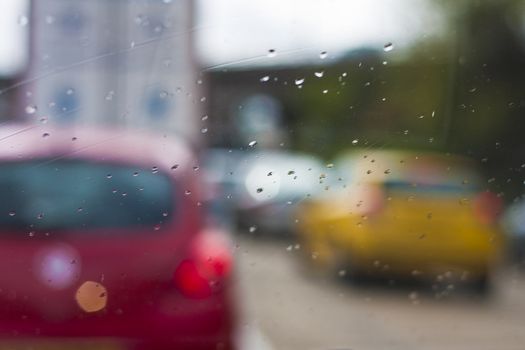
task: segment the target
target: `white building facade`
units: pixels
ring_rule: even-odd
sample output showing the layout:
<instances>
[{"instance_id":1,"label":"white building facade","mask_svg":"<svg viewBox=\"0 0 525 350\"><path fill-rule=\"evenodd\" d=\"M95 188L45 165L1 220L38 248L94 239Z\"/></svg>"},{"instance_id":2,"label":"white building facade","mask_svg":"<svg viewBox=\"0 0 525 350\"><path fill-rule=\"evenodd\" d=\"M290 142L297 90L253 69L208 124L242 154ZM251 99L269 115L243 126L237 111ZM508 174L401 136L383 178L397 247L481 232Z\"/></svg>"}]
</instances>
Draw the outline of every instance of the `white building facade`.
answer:
<instances>
[{"instance_id":1,"label":"white building facade","mask_svg":"<svg viewBox=\"0 0 525 350\"><path fill-rule=\"evenodd\" d=\"M50 122L112 125L153 129L182 134L193 142L198 142L201 104L199 73L194 55L193 32L193 2L189 0L40 0L32 2L30 18L30 67L23 91L25 95L24 105L35 107L28 109L29 118L47 118Z\"/></svg>"}]
</instances>

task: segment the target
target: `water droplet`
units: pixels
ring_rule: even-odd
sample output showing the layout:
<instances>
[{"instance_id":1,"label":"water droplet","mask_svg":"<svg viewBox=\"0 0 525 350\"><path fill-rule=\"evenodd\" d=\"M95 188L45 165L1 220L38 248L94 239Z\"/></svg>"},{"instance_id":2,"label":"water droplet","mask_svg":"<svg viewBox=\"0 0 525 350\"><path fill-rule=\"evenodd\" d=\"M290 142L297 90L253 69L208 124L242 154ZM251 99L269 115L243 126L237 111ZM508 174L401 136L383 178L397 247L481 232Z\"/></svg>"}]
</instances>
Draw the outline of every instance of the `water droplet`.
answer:
<instances>
[{"instance_id":1,"label":"water droplet","mask_svg":"<svg viewBox=\"0 0 525 350\"><path fill-rule=\"evenodd\" d=\"M208 120L209 116L208 118L208 115L204 115L201 119L201 121L205 121Z\"/></svg>"},{"instance_id":2,"label":"water droplet","mask_svg":"<svg viewBox=\"0 0 525 350\"><path fill-rule=\"evenodd\" d=\"M275 57L276 55L276 50L274 49L270 49L269 51L268 49L268 53L267 56L270 57Z\"/></svg>"},{"instance_id":3,"label":"water droplet","mask_svg":"<svg viewBox=\"0 0 525 350\"><path fill-rule=\"evenodd\" d=\"M37 110L37 106L33 105L29 105L25 107L25 112L28 114L34 114Z\"/></svg>"},{"instance_id":4,"label":"water droplet","mask_svg":"<svg viewBox=\"0 0 525 350\"><path fill-rule=\"evenodd\" d=\"M161 229L161 225L159 224L158 224L153 227L154 231L159 231Z\"/></svg>"},{"instance_id":5,"label":"water droplet","mask_svg":"<svg viewBox=\"0 0 525 350\"><path fill-rule=\"evenodd\" d=\"M256 192L259 193L263 192L263 188L257 188Z\"/></svg>"},{"instance_id":6,"label":"water droplet","mask_svg":"<svg viewBox=\"0 0 525 350\"><path fill-rule=\"evenodd\" d=\"M385 52L389 52L393 50L394 48L394 47L393 43L389 42L384 45L383 49Z\"/></svg>"},{"instance_id":7,"label":"water droplet","mask_svg":"<svg viewBox=\"0 0 525 350\"><path fill-rule=\"evenodd\" d=\"M257 141L255 140L251 141L250 141L248 145L249 147L253 147L257 145Z\"/></svg>"},{"instance_id":8,"label":"water droplet","mask_svg":"<svg viewBox=\"0 0 525 350\"><path fill-rule=\"evenodd\" d=\"M191 191L190 190L186 190L185 193L185 195L190 195L191 193Z\"/></svg>"},{"instance_id":9,"label":"water droplet","mask_svg":"<svg viewBox=\"0 0 525 350\"><path fill-rule=\"evenodd\" d=\"M197 166L193 166L193 168L191 168L195 171L198 171L199 169L199 167Z\"/></svg>"},{"instance_id":10,"label":"water droplet","mask_svg":"<svg viewBox=\"0 0 525 350\"><path fill-rule=\"evenodd\" d=\"M41 117L39 121L43 124L46 124L48 120L47 117L42 117L42 119Z\"/></svg>"},{"instance_id":11,"label":"water droplet","mask_svg":"<svg viewBox=\"0 0 525 350\"><path fill-rule=\"evenodd\" d=\"M390 169L386 169L384 172L384 174L390 174L391 172L391 170Z\"/></svg>"},{"instance_id":12,"label":"water droplet","mask_svg":"<svg viewBox=\"0 0 525 350\"><path fill-rule=\"evenodd\" d=\"M323 94L327 94L328 92L328 90L326 89L322 91Z\"/></svg>"},{"instance_id":13,"label":"water droplet","mask_svg":"<svg viewBox=\"0 0 525 350\"><path fill-rule=\"evenodd\" d=\"M339 270L338 273L339 277L344 277L346 274L346 270Z\"/></svg>"},{"instance_id":14,"label":"water droplet","mask_svg":"<svg viewBox=\"0 0 525 350\"><path fill-rule=\"evenodd\" d=\"M169 95L169 93L167 91L164 90L160 91L159 96L159 97L163 99L168 97Z\"/></svg>"},{"instance_id":15,"label":"water droplet","mask_svg":"<svg viewBox=\"0 0 525 350\"><path fill-rule=\"evenodd\" d=\"M47 133L43 133L42 136L44 138L46 138L50 136L50 134L46 132Z\"/></svg>"},{"instance_id":16,"label":"water droplet","mask_svg":"<svg viewBox=\"0 0 525 350\"><path fill-rule=\"evenodd\" d=\"M202 133L204 134L208 132L208 128L205 127L201 129L201 133Z\"/></svg>"},{"instance_id":17,"label":"water droplet","mask_svg":"<svg viewBox=\"0 0 525 350\"><path fill-rule=\"evenodd\" d=\"M333 168L334 166L334 164L333 163L329 163L325 166L328 168Z\"/></svg>"},{"instance_id":18,"label":"water droplet","mask_svg":"<svg viewBox=\"0 0 525 350\"><path fill-rule=\"evenodd\" d=\"M133 175L135 177L139 175L139 172L134 172Z\"/></svg>"},{"instance_id":19,"label":"water droplet","mask_svg":"<svg viewBox=\"0 0 525 350\"><path fill-rule=\"evenodd\" d=\"M73 95L75 92L76 91L72 88L68 88L66 91L66 94L69 95Z\"/></svg>"},{"instance_id":20,"label":"water droplet","mask_svg":"<svg viewBox=\"0 0 525 350\"><path fill-rule=\"evenodd\" d=\"M29 19L28 18L26 15L20 15L18 18L18 24L21 26L25 26L29 23Z\"/></svg>"},{"instance_id":21,"label":"water droplet","mask_svg":"<svg viewBox=\"0 0 525 350\"><path fill-rule=\"evenodd\" d=\"M77 137L71 137L73 138L70 140L75 141L77 140Z\"/></svg>"},{"instance_id":22,"label":"water droplet","mask_svg":"<svg viewBox=\"0 0 525 350\"><path fill-rule=\"evenodd\" d=\"M112 178L112 174L108 174L105 176L109 179Z\"/></svg>"},{"instance_id":23,"label":"water droplet","mask_svg":"<svg viewBox=\"0 0 525 350\"><path fill-rule=\"evenodd\" d=\"M12 211L11 211L7 214L11 217L12 217L16 215L16 212Z\"/></svg>"},{"instance_id":24,"label":"water droplet","mask_svg":"<svg viewBox=\"0 0 525 350\"><path fill-rule=\"evenodd\" d=\"M154 174L158 172L158 167L157 166L153 166L152 169L151 168L153 174Z\"/></svg>"},{"instance_id":25,"label":"water droplet","mask_svg":"<svg viewBox=\"0 0 525 350\"><path fill-rule=\"evenodd\" d=\"M324 71L320 71L318 72L314 72L314 75L319 78L323 77L324 73Z\"/></svg>"},{"instance_id":26,"label":"water droplet","mask_svg":"<svg viewBox=\"0 0 525 350\"><path fill-rule=\"evenodd\" d=\"M327 56L328 55L327 51L322 51L319 55L320 59L325 59Z\"/></svg>"},{"instance_id":27,"label":"water droplet","mask_svg":"<svg viewBox=\"0 0 525 350\"><path fill-rule=\"evenodd\" d=\"M171 169L172 170L174 170L178 168L179 166L180 165L176 164L172 166Z\"/></svg>"},{"instance_id":28,"label":"water droplet","mask_svg":"<svg viewBox=\"0 0 525 350\"><path fill-rule=\"evenodd\" d=\"M270 80L270 76L264 76L259 79L261 83L262 82L266 82Z\"/></svg>"},{"instance_id":29,"label":"water droplet","mask_svg":"<svg viewBox=\"0 0 525 350\"><path fill-rule=\"evenodd\" d=\"M287 171L289 172L286 174L291 175L295 174L295 171L293 170L289 170L291 171Z\"/></svg>"},{"instance_id":30,"label":"water droplet","mask_svg":"<svg viewBox=\"0 0 525 350\"><path fill-rule=\"evenodd\" d=\"M255 226L250 226L249 228L249 232L252 233L256 231L257 229L257 227Z\"/></svg>"},{"instance_id":31,"label":"water droplet","mask_svg":"<svg viewBox=\"0 0 525 350\"><path fill-rule=\"evenodd\" d=\"M130 46L130 47L132 50L135 46L135 41L131 41Z\"/></svg>"},{"instance_id":32,"label":"water droplet","mask_svg":"<svg viewBox=\"0 0 525 350\"><path fill-rule=\"evenodd\" d=\"M358 139L353 139L355 140L352 140L351 144L352 142L352 145L357 145L359 141Z\"/></svg>"},{"instance_id":33,"label":"water droplet","mask_svg":"<svg viewBox=\"0 0 525 350\"><path fill-rule=\"evenodd\" d=\"M292 251L293 247L293 245L289 245L286 249L288 252Z\"/></svg>"},{"instance_id":34,"label":"water droplet","mask_svg":"<svg viewBox=\"0 0 525 350\"><path fill-rule=\"evenodd\" d=\"M304 83L305 79L303 78L297 78L299 79L295 79L295 85L300 85Z\"/></svg>"}]
</instances>

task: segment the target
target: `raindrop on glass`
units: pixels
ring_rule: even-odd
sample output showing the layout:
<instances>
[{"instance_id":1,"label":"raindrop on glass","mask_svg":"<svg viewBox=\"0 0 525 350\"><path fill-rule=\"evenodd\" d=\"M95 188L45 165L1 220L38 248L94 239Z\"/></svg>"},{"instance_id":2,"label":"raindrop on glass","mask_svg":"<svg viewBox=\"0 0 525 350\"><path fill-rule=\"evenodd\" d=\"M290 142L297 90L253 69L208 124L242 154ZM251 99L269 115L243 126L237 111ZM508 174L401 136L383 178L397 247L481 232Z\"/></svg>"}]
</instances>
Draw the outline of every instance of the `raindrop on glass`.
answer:
<instances>
[{"instance_id":1,"label":"raindrop on glass","mask_svg":"<svg viewBox=\"0 0 525 350\"><path fill-rule=\"evenodd\" d=\"M34 114L37 110L37 106L33 105L29 105L25 107L25 112L28 114Z\"/></svg>"},{"instance_id":2,"label":"raindrop on glass","mask_svg":"<svg viewBox=\"0 0 525 350\"><path fill-rule=\"evenodd\" d=\"M29 20L27 16L25 15L20 15L18 18L18 24L21 26L26 26L28 24Z\"/></svg>"},{"instance_id":3,"label":"raindrop on glass","mask_svg":"<svg viewBox=\"0 0 525 350\"><path fill-rule=\"evenodd\" d=\"M257 145L257 141L255 140L251 141L250 141L248 145L249 147L253 147Z\"/></svg>"},{"instance_id":4,"label":"raindrop on glass","mask_svg":"<svg viewBox=\"0 0 525 350\"><path fill-rule=\"evenodd\" d=\"M393 50L394 48L394 47L393 43L389 42L384 45L383 49L385 52L389 52Z\"/></svg>"}]
</instances>

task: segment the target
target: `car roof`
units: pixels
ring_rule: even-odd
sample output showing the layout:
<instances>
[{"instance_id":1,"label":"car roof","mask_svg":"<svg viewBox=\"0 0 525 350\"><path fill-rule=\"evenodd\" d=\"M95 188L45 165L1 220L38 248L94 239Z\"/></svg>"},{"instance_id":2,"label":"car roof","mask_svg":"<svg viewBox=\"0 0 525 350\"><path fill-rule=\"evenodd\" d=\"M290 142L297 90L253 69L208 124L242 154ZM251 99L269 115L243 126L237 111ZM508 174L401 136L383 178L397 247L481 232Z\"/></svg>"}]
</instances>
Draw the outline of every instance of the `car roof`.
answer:
<instances>
[{"instance_id":1,"label":"car roof","mask_svg":"<svg viewBox=\"0 0 525 350\"><path fill-rule=\"evenodd\" d=\"M474 162L470 159L462 156L428 151L419 151L362 149L344 153L336 161L337 168L343 173L350 173L353 177L369 182L402 181L411 181L427 183L438 183L449 182L460 183L465 180L475 184L480 180Z\"/></svg>"},{"instance_id":2,"label":"car roof","mask_svg":"<svg viewBox=\"0 0 525 350\"><path fill-rule=\"evenodd\" d=\"M39 159L45 159L49 161L57 161L61 159L83 159L101 162L108 162L128 164L148 168L156 167L161 170L168 170L174 167L182 170L172 173L182 173L184 169L189 170L194 164L190 163L196 160L189 147L177 136L126 129L79 126L70 125L66 126L61 126L42 124L9 124L0 127L0 162Z\"/></svg>"}]
</instances>

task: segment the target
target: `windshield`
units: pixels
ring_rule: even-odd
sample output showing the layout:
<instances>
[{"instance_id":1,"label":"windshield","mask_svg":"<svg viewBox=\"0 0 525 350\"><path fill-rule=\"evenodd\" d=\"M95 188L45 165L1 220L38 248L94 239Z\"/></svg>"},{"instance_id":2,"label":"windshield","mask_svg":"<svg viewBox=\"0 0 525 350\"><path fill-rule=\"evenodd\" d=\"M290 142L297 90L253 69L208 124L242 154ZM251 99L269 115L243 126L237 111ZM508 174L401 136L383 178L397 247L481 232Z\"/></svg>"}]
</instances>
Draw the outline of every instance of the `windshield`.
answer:
<instances>
[{"instance_id":1,"label":"windshield","mask_svg":"<svg viewBox=\"0 0 525 350\"><path fill-rule=\"evenodd\" d=\"M0 11L0 348L188 349L217 350L407 350L420 349L475 350L525 349L525 0L2 0ZM83 345L84 340L115 342Z\"/></svg>"}]
</instances>

